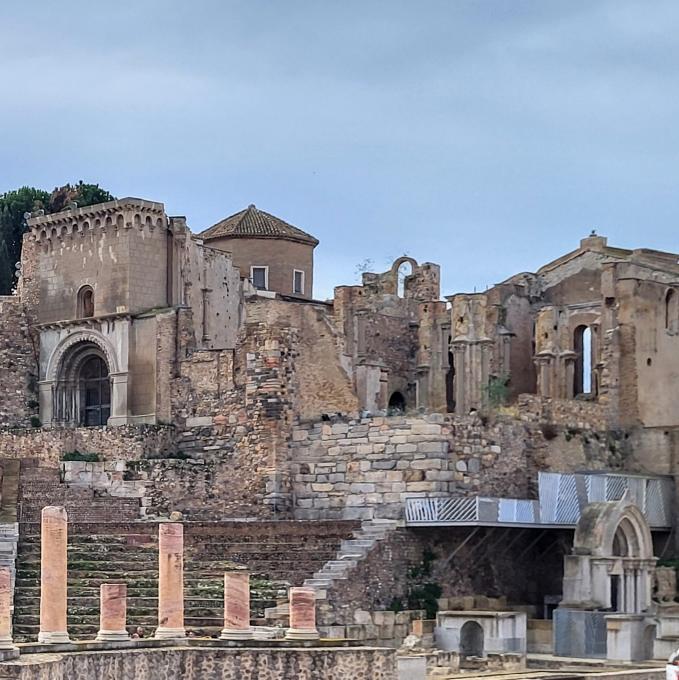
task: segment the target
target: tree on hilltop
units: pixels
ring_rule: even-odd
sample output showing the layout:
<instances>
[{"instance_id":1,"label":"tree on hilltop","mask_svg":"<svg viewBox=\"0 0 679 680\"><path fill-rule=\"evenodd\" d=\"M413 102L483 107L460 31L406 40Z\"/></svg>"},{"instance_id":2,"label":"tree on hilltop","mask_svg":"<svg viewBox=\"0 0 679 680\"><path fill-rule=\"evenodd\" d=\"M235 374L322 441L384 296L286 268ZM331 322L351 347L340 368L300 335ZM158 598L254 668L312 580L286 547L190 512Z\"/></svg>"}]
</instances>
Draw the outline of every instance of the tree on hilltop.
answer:
<instances>
[{"instance_id":1,"label":"tree on hilltop","mask_svg":"<svg viewBox=\"0 0 679 680\"><path fill-rule=\"evenodd\" d=\"M113 196L97 184L85 183L81 181L74 185L68 184L54 189L51 193L40 189L26 186L0 194L0 295L10 295L16 283L15 272L15 264L20 261L23 234L26 230L25 214L39 210L44 210L46 214L59 212L75 202L80 207L113 200Z\"/></svg>"}]
</instances>

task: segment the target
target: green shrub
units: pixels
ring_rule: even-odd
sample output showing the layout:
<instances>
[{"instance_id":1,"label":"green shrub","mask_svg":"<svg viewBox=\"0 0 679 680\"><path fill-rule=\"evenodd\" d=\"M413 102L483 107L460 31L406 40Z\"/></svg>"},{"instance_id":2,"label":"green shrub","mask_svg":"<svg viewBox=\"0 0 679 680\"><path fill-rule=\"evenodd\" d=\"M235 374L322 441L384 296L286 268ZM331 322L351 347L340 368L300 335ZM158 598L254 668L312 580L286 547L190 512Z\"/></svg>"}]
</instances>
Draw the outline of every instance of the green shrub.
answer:
<instances>
[{"instance_id":1,"label":"green shrub","mask_svg":"<svg viewBox=\"0 0 679 680\"><path fill-rule=\"evenodd\" d=\"M41 427L42 424L40 418L36 416L32 416L30 419L31 428L32 427L36 428Z\"/></svg>"}]
</instances>

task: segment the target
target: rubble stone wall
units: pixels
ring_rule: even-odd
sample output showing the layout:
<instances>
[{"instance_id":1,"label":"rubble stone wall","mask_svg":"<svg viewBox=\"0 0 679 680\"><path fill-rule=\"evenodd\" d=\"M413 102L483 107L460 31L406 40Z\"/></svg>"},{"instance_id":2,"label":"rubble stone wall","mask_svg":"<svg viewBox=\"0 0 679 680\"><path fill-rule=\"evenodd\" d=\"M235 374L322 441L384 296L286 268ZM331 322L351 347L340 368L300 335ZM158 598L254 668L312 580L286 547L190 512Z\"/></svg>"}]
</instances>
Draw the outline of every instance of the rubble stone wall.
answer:
<instances>
[{"instance_id":1,"label":"rubble stone wall","mask_svg":"<svg viewBox=\"0 0 679 680\"><path fill-rule=\"evenodd\" d=\"M33 655L29 664L24 659L5 663L0 667L0 678L11 678L18 680L115 680L122 678L134 678L138 680L174 680L179 677L185 680L313 680L317 678L332 678L336 680L396 680L396 658L393 650L370 648L250 648L216 649L191 647L123 650Z\"/></svg>"},{"instance_id":2,"label":"rubble stone wall","mask_svg":"<svg viewBox=\"0 0 679 680\"><path fill-rule=\"evenodd\" d=\"M32 416L37 416L37 363L23 306L20 302L18 296L0 296L0 426L28 426Z\"/></svg>"}]
</instances>

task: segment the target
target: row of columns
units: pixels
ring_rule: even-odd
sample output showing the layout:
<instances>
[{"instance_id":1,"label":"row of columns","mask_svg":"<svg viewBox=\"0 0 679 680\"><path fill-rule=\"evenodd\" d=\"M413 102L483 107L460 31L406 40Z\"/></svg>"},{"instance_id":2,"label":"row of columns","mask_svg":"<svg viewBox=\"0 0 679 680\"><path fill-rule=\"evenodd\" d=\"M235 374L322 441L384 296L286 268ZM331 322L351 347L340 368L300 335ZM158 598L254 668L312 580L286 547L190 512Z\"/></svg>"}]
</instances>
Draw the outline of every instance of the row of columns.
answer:
<instances>
[{"instance_id":1,"label":"row of columns","mask_svg":"<svg viewBox=\"0 0 679 680\"><path fill-rule=\"evenodd\" d=\"M41 529L41 578L39 643L64 643L70 641L67 629L67 514L63 507L50 506L43 509ZM183 525L179 523L161 523L159 529L158 627L154 636L159 639L174 639L186 637L184 622L183 563ZM253 631L250 625L250 597L249 574L243 570L224 574L224 627L220 638L228 640L244 640L253 638ZM96 639L103 641L130 639L126 627L127 585L112 582L100 586L100 629ZM295 640L319 638L315 620L315 593L313 588L290 588L290 627L286 633L286 638ZM12 647L10 610L11 604L11 574L8 568L0 568L0 649Z\"/></svg>"}]
</instances>

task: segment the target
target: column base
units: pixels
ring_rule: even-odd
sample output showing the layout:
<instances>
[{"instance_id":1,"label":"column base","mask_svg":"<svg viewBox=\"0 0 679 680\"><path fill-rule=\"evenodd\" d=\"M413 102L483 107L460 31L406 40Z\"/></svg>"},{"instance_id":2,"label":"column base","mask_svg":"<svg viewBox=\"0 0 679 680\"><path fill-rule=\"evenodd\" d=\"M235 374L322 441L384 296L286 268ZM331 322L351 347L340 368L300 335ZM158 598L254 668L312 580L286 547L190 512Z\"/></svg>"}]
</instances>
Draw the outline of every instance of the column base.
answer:
<instances>
[{"instance_id":1,"label":"column base","mask_svg":"<svg viewBox=\"0 0 679 680\"><path fill-rule=\"evenodd\" d=\"M290 640L316 640L320 638L319 632L315 629L299 629L291 628L286 630L285 639Z\"/></svg>"},{"instance_id":2,"label":"column base","mask_svg":"<svg viewBox=\"0 0 679 680\"><path fill-rule=\"evenodd\" d=\"M4 636L0 636L0 652L4 651L19 650L14 644L11 636L8 635Z\"/></svg>"},{"instance_id":3,"label":"column base","mask_svg":"<svg viewBox=\"0 0 679 680\"><path fill-rule=\"evenodd\" d=\"M251 628L243 629L232 629L224 628L221 633L220 639L227 640L249 640L254 639L254 633Z\"/></svg>"},{"instance_id":4,"label":"column base","mask_svg":"<svg viewBox=\"0 0 679 680\"><path fill-rule=\"evenodd\" d=\"M185 628L174 628L158 627L155 633L155 639L171 639L186 638L186 633Z\"/></svg>"},{"instance_id":5,"label":"column base","mask_svg":"<svg viewBox=\"0 0 679 680\"><path fill-rule=\"evenodd\" d=\"M116 631L100 630L96 637L96 641L114 641L129 640L130 637L126 630Z\"/></svg>"},{"instance_id":6,"label":"column base","mask_svg":"<svg viewBox=\"0 0 679 680\"><path fill-rule=\"evenodd\" d=\"M45 644L54 644L69 643L71 642L68 634L66 631L60 632L45 632L41 631L38 635L38 642Z\"/></svg>"}]
</instances>

